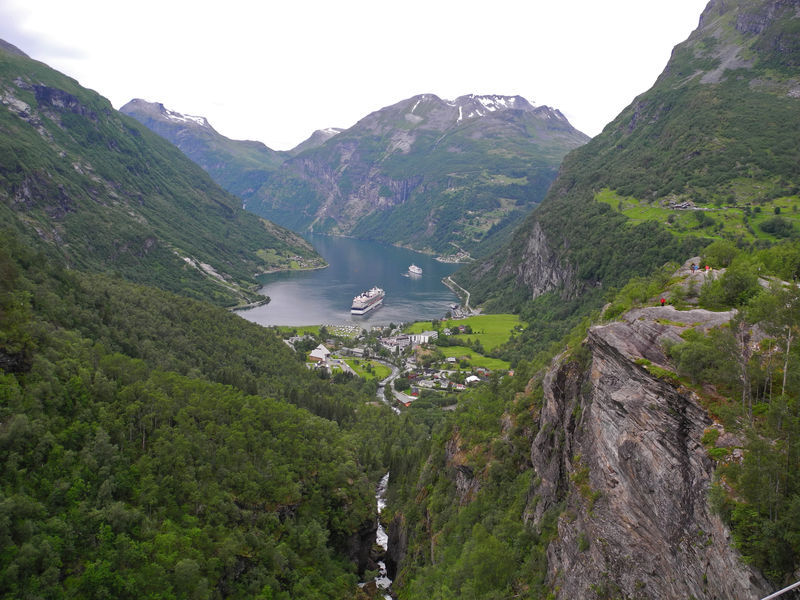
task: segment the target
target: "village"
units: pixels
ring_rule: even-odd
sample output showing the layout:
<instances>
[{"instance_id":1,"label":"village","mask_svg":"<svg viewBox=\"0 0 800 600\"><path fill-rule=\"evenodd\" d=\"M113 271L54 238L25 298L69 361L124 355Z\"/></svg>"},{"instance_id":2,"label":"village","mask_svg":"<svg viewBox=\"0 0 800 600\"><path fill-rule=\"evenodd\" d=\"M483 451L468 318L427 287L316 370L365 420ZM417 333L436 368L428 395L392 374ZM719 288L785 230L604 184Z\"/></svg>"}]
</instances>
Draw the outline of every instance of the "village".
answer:
<instances>
[{"instance_id":1,"label":"village","mask_svg":"<svg viewBox=\"0 0 800 600\"><path fill-rule=\"evenodd\" d=\"M341 373L376 381L378 395L389 401L407 407L419 399L424 399L443 408L453 408L457 401L457 394L490 379L493 374L514 375L505 361L485 356L480 334L473 331L474 320L459 323L453 320L371 327L369 331L354 325L320 327L318 333L310 329L285 338L285 342L298 352L305 354L307 367L321 372L322 376L335 377Z\"/></svg>"}]
</instances>

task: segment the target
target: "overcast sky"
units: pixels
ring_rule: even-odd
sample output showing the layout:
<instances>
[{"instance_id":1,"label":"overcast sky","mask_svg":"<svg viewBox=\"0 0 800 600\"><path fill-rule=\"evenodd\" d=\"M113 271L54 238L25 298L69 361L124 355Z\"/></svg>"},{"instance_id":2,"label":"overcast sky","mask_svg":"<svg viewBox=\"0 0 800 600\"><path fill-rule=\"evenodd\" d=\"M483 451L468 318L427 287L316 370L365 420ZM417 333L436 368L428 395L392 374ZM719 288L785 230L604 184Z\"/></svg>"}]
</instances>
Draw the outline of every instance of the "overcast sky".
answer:
<instances>
[{"instance_id":1,"label":"overcast sky","mask_svg":"<svg viewBox=\"0 0 800 600\"><path fill-rule=\"evenodd\" d=\"M207 117L217 131L234 139L256 139L275 149L290 149L308 137L314 130L329 127L347 128L371 112L418 94L430 92L448 100L468 93L514 95L560 109L574 126L593 137L640 93L648 89L665 66L672 49L695 29L707 0L529 0L525 1L377 0L229 0L225 1L141 0L122 2L111 0L0 0L0 37L108 98L117 109L134 97L158 102L175 111Z\"/></svg>"}]
</instances>

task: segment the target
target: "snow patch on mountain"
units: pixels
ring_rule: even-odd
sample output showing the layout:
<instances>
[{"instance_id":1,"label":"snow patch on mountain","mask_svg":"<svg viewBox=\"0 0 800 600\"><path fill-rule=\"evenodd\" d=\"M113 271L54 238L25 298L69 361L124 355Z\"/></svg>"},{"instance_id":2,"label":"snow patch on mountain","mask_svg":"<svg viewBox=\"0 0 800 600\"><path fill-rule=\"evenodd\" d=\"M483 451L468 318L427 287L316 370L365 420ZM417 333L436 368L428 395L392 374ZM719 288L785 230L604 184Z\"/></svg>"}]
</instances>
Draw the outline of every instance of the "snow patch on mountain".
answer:
<instances>
[{"instance_id":1,"label":"snow patch on mountain","mask_svg":"<svg viewBox=\"0 0 800 600\"><path fill-rule=\"evenodd\" d=\"M479 117L483 117L491 113L495 113L507 110L521 110L530 111L539 107L519 96L485 95L469 94L471 95L462 96L453 101L444 101L448 106L458 107L459 111L459 115L457 122L467 119Z\"/></svg>"},{"instance_id":2,"label":"snow patch on mountain","mask_svg":"<svg viewBox=\"0 0 800 600\"><path fill-rule=\"evenodd\" d=\"M186 115L164 108L163 111L164 116L170 120L177 122L186 123L192 122L203 127L211 127L205 117L200 116Z\"/></svg>"}]
</instances>

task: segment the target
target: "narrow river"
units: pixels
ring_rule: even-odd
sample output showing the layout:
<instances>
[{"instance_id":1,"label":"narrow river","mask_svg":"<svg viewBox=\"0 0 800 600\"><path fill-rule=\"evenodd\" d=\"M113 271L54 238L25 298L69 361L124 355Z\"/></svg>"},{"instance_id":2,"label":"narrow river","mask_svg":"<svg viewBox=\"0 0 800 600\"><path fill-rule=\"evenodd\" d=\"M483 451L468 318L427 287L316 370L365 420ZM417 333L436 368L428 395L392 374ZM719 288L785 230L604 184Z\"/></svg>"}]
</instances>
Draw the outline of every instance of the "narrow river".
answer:
<instances>
[{"instance_id":1,"label":"narrow river","mask_svg":"<svg viewBox=\"0 0 800 600\"><path fill-rule=\"evenodd\" d=\"M381 547L385 554L388 549L388 535L383 526L380 520L380 515L382 511L386 506L385 496L388 487L389 475L388 471L380 481L377 488L375 497L377 504L378 520L376 536L376 544ZM378 592L386 600L394 600L390 594L390 588L393 581L388 577L386 565L384 561L377 561L379 571L374 580ZM359 586L363 586L367 583L360 583Z\"/></svg>"},{"instance_id":2,"label":"narrow river","mask_svg":"<svg viewBox=\"0 0 800 600\"><path fill-rule=\"evenodd\" d=\"M382 511L386 506L385 495L388 487L389 475L388 471L381 480L378 486L376 496L377 503L378 521L376 540L377 543L385 552L388 548L388 536L380 520L380 515ZM392 581L387 575L387 569L384 561L378 561L379 573L375 579L378 589L383 592L385 600L392 600L392 597L388 594Z\"/></svg>"}]
</instances>

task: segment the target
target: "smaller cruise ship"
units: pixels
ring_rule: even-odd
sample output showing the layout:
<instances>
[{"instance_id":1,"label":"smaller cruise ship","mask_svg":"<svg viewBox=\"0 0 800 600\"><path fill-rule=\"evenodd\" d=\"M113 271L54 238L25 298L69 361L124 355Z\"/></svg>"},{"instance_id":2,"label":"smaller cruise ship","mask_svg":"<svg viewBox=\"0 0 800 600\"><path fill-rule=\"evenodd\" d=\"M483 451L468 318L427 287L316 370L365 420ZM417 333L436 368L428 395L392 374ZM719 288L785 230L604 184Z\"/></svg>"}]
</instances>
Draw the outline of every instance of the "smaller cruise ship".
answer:
<instances>
[{"instance_id":1,"label":"smaller cruise ship","mask_svg":"<svg viewBox=\"0 0 800 600\"><path fill-rule=\"evenodd\" d=\"M409 273L413 275L422 275L423 271L422 268L412 263L408 268Z\"/></svg>"},{"instance_id":2,"label":"smaller cruise ship","mask_svg":"<svg viewBox=\"0 0 800 600\"><path fill-rule=\"evenodd\" d=\"M353 298L351 309L351 314L356 315L363 315L381 305L384 297L385 297L385 291L378 287L374 287Z\"/></svg>"}]
</instances>

